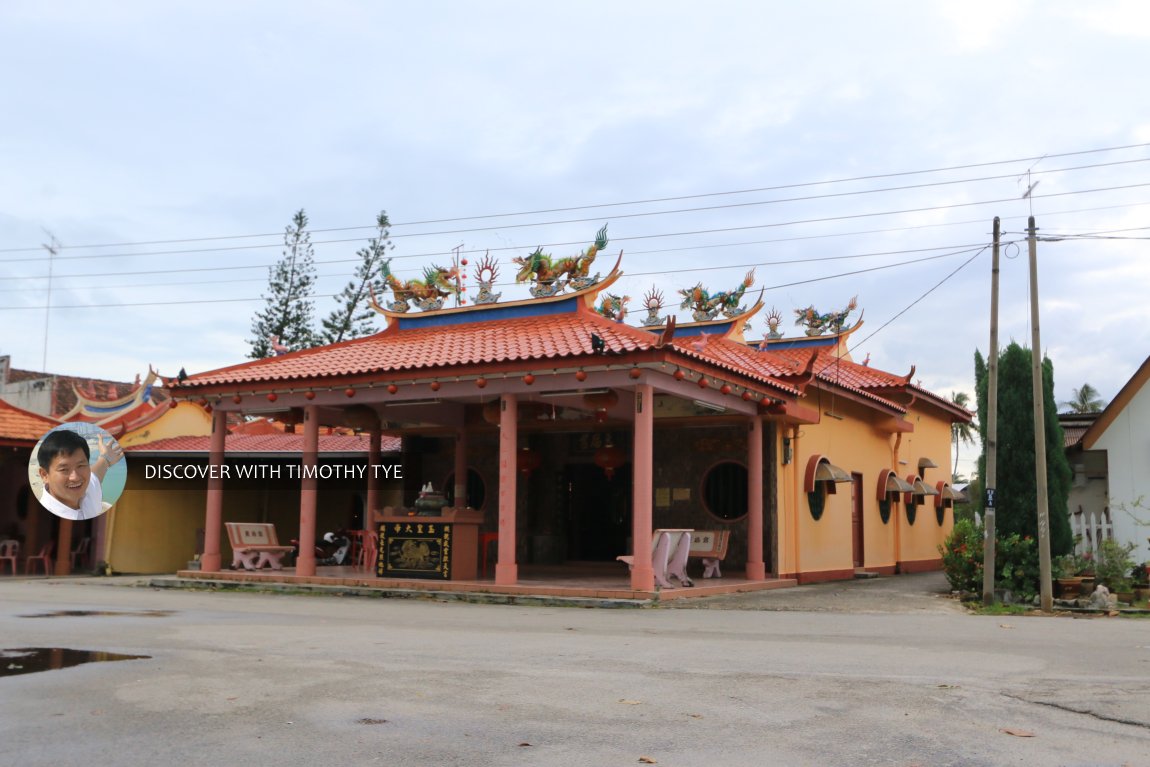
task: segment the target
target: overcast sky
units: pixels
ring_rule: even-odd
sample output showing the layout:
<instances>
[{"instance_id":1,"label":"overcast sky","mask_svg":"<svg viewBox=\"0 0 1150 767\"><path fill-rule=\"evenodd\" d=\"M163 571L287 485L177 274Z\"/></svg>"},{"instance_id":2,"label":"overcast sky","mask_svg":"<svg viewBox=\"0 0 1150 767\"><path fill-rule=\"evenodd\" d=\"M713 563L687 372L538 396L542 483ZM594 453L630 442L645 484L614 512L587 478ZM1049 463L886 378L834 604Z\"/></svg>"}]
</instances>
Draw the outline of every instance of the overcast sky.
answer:
<instances>
[{"instance_id":1,"label":"overcast sky","mask_svg":"<svg viewBox=\"0 0 1150 767\"><path fill-rule=\"evenodd\" d=\"M866 322L853 338L855 358L894 372L908 371L936 392L973 391L973 353L989 346L990 221L1000 215L1007 243L1002 261L1001 340L1030 343L1025 217L1033 211L1041 234L1063 239L1038 243L1042 345L1054 362L1059 401L1087 381L1109 400L1150 353L1146 290L1150 282L1150 121L1144 87L1150 56L1150 4L1139 2L490 2L7 2L0 4L0 60L4 117L0 127L0 351L26 370L43 366L49 230L64 246L52 267L47 368L54 372L129 380L152 364L165 374L200 371L244 361L252 320L293 211L305 207L314 230L321 296L341 289L380 209L391 216L396 272L409 277L458 246L500 257L503 281L514 278L508 260L541 245L556 255L575 255L608 222L611 257L624 250L622 290L637 304L654 284L668 297L700 281L713 290L731 289L752 265L766 302L782 311L789 336L796 307L841 308L856 294ZM526 297L525 287L507 285L504 299Z\"/></svg>"}]
</instances>

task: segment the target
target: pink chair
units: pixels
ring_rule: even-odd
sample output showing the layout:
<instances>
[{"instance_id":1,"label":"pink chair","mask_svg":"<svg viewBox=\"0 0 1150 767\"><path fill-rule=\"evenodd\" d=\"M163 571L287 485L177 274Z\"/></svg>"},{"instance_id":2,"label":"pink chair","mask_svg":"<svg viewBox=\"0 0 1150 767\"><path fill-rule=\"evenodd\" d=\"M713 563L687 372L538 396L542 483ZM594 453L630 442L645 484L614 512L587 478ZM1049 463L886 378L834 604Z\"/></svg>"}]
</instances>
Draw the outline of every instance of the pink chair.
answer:
<instances>
[{"instance_id":1,"label":"pink chair","mask_svg":"<svg viewBox=\"0 0 1150 767\"><path fill-rule=\"evenodd\" d=\"M31 566L33 562L38 561L42 564L44 570L44 574L47 575L51 573L53 563L51 558L55 545L55 541L51 540L42 547L39 554L28 556L25 563L25 574L30 574Z\"/></svg>"},{"instance_id":2,"label":"pink chair","mask_svg":"<svg viewBox=\"0 0 1150 767\"><path fill-rule=\"evenodd\" d=\"M17 575L17 561L20 545L18 541L14 540L5 540L0 543L0 573L3 569L3 563L8 562L11 566L11 575Z\"/></svg>"}]
</instances>

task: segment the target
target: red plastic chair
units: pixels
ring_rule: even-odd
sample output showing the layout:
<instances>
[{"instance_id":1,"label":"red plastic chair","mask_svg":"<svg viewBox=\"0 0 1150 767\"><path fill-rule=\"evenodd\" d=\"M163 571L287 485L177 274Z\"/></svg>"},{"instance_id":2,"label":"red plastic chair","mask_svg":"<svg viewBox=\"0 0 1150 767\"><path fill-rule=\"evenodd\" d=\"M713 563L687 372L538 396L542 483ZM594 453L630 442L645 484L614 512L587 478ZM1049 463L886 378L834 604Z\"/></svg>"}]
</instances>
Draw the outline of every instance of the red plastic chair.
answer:
<instances>
[{"instance_id":1,"label":"red plastic chair","mask_svg":"<svg viewBox=\"0 0 1150 767\"><path fill-rule=\"evenodd\" d=\"M362 544L355 562L356 568L366 571L370 571L375 569L379 543L377 533L373 531L363 531L362 538Z\"/></svg>"},{"instance_id":2,"label":"red plastic chair","mask_svg":"<svg viewBox=\"0 0 1150 767\"><path fill-rule=\"evenodd\" d=\"M32 563L39 560L44 569L44 574L47 575L51 573L53 563L51 558L55 545L55 540L45 543L39 554L28 556L25 563L25 574L30 574Z\"/></svg>"},{"instance_id":3,"label":"red plastic chair","mask_svg":"<svg viewBox=\"0 0 1150 767\"><path fill-rule=\"evenodd\" d=\"M8 562L11 566L11 575L17 575L17 562L20 544L15 540L5 540L0 543L0 572L3 571L3 563Z\"/></svg>"}]
</instances>

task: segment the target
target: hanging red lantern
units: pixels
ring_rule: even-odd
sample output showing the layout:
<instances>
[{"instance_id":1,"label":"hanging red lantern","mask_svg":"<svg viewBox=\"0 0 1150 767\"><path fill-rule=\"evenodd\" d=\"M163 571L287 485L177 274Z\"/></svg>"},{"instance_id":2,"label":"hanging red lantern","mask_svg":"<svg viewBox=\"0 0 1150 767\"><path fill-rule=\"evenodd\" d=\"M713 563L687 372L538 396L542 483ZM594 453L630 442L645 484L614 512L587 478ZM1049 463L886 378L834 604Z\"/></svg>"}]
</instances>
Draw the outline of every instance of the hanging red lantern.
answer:
<instances>
[{"instance_id":1,"label":"hanging red lantern","mask_svg":"<svg viewBox=\"0 0 1150 767\"><path fill-rule=\"evenodd\" d=\"M481 389L487 387L487 379L482 377L478 377L475 382L477 387Z\"/></svg>"},{"instance_id":2,"label":"hanging red lantern","mask_svg":"<svg viewBox=\"0 0 1150 767\"><path fill-rule=\"evenodd\" d=\"M675 380L680 381L684 380L685 374L681 369L677 369L674 373L673 376Z\"/></svg>"},{"instance_id":3,"label":"hanging red lantern","mask_svg":"<svg viewBox=\"0 0 1150 767\"><path fill-rule=\"evenodd\" d=\"M398 390L398 386L394 384L389 384L387 388L388 393L393 395L396 394Z\"/></svg>"},{"instance_id":4,"label":"hanging red lantern","mask_svg":"<svg viewBox=\"0 0 1150 767\"><path fill-rule=\"evenodd\" d=\"M580 370L575 373L576 380L583 383L587 377L586 371Z\"/></svg>"},{"instance_id":5,"label":"hanging red lantern","mask_svg":"<svg viewBox=\"0 0 1150 767\"><path fill-rule=\"evenodd\" d=\"M529 374L524 375L522 380L527 386L533 385L536 379L533 374L527 373Z\"/></svg>"},{"instance_id":6,"label":"hanging red lantern","mask_svg":"<svg viewBox=\"0 0 1150 767\"><path fill-rule=\"evenodd\" d=\"M622 466L626 461L626 453L609 442L605 445L597 449L593 455L594 464L603 469L609 479L613 479L614 474L616 469Z\"/></svg>"},{"instance_id":7,"label":"hanging red lantern","mask_svg":"<svg viewBox=\"0 0 1150 767\"><path fill-rule=\"evenodd\" d=\"M175 400L174 399L169 401L169 409L173 409L177 407L179 403Z\"/></svg>"},{"instance_id":8,"label":"hanging red lantern","mask_svg":"<svg viewBox=\"0 0 1150 767\"><path fill-rule=\"evenodd\" d=\"M441 386L440 382L436 381L431 381L430 386L431 390L436 392L440 390Z\"/></svg>"},{"instance_id":9,"label":"hanging red lantern","mask_svg":"<svg viewBox=\"0 0 1150 767\"><path fill-rule=\"evenodd\" d=\"M706 389L709 385L705 377L700 377L697 383L698 383L699 388Z\"/></svg>"},{"instance_id":10,"label":"hanging red lantern","mask_svg":"<svg viewBox=\"0 0 1150 767\"><path fill-rule=\"evenodd\" d=\"M270 392L266 397L269 402L273 402L277 401L278 395L274 392Z\"/></svg>"},{"instance_id":11,"label":"hanging red lantern","mask_svg":"<svg viewBox=\"0 0 1150 767\"><path fill-rule=\"evenodd\" d=\"M517 458L517 467L518 471L526 475L539 468L542 462L540 454L529 447L523 447L518 451Z\"/></svg>"},{"instance_id":12,"label":"hanging red lantern","mask_svg":"<svg viewBox=\"0 0 1150 767\"><path fill-rule=\"evenodd\" d=\"M749 390L745 390L742 395L743 400L748 402L752 400L753 396Z\"/></svg>"},{"instance_id":13,"label":"hanging red lantern","mask_svg":"<svg viewBox=\"0 0 1150 767\"><path fill-rule=\"evenodd\" d=\"M350 398L354 397L357 391L353 388L349 387L344 392L346 397Z\"/></svg>"},{"instance_id":14,"label":"hanging red lantern","mask_svg":"<svg viewBox=\"0 0 1150 767\"><path fill-rule=\"evenodd\" d=\"M242 401L242 397L238 394L233 396L232 401L236 404L240 404Z\"/></svg>"},{"instance_id":15,"label":"hanging red lantern","mask_svg":"<svg viewBox=\"0 0 1150 767\"><path fill-rule=\"evenodd\" d=\"M641 369L637 367L633 367L629 372L630 378L634 379L638 379L641 375Z\"/></svg>"},{"instance_id":16,"label":"hanging red lantern","mask_svg":"<svg viewBox=\"0 0 1150 767\"><path fill-rule=\"evenodd\" d=\"M601 392L590 393L583 395L583 400L585 405L593 410L596 422L603 423L608 419L608 410L613 407L618 403L618 394L613 390L609 389Z\"/></svg>"},{"instance_id":17,"label":"hanging red lantern","mask_svg":"<svg viewBox=\"0 0 1150 767\"><path fill-rule=\"evenodd\" d=\"M308 390L304 395L305 399L309 400L314 400L316 396L316 392Z\"/></svg>"},{"instance_id":18,"label":"hanging red lantern","mask_svg":"<svg viewBox=\"0 0 1150 767\"><path fill-rule=\"evenodd\" d=\"M723 384L720 388L720 393L724 395L728 395L731 391L731 387L727 384Z\"/></svg>"}]
</instances>

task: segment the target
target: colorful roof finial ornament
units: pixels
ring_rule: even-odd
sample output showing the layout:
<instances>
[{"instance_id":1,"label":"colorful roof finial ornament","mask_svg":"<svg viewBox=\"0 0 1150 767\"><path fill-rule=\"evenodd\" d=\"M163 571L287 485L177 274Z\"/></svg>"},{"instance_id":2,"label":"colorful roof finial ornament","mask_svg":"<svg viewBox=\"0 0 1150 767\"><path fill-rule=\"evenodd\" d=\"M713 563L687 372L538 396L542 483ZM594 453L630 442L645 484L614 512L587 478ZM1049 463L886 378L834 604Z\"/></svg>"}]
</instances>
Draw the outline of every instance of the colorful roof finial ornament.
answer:
<instances>
[{"instance_id":1,"label":"colorful roof finial ornament","mask_svg":"<svg viewBox=\"0 0 1150 767\"><path fill-rule=\"evenodd\" d=\"M820 336L828 333L832 335L842 334L848 316L857 306L857 295L850 300L846 307L842 311L821 314L811 305L803 309L795 309L796 325L806 325L806 336Z\"/></svg>"},{"instance_id":2,"label":"colorful roof finial ornament","mask_svg":"<svg viewBox=\"0 0 1150 767\"><path fill-rule=\"evenodd\" d=\"M782 321L782 314L777 308L772 307L770 311L766 316L768 331L767 339L775 340L783 338L783 333L779 332L779 327Z\"/></svg>"},{"instance_id":3,"label":"colorful roof finial ornament","mask_svg":"<svg viewBox=\"0 0 1150 767\"><path fill-rule=\"evenodd\" d=\"M479 287L479 291L474 300L475 305L480 305L496 303L503 294L491 292L498 275L498 263L491 258L488 251L478 265L476 280Z\"/></svg>"},{"instance_id":4,"label":"colorful roof finial ornament","mask_svg":"<svg viewBox=\"0 0 1150 767\"><path fill-rule=\"evenodd\" d=\"M712 320L721 313L730 319L746 312L746 308L738 306L747 288L754 284L754 268L746 274L742 283L736 289L712 294L702 286L701 282L692 288L679 290L679 294L684 298L679 308L693 310L692 315L695 322L703 322Z\"/></svg>"},{"instance_id":5,"label":"colorful roof finial ornament","mask_svg":"<svg viewBox=\"0 0 1150 767\"><path fill-rule=\"evenodd\" d=\"M626 314L626 304L631 300L629 296L620 296L606 292L602 294L602 300L598 308L596 309L597 313L606 318L619 322L623 322Z\"/></svg>"},{"instance_id":6,"label":"colorful roof finial ornament","mask_svg":"<svg viewBox=\"0 0 1150 767\"><path fill-rule=\"evenodd\" d=\"M578 256L558 259L554 259L548 254L544 254L541 246L527 256L512 258L513 263L521 267L516 277L517 282L535 281L530 290L531 295L536 298L548 297L556 295L569 286L575 291L583 290L599 281L601 275L597 272L593 277L589 276L590 268L595 259L597 252L605 248L608 242L607 235L607 225L605 224L597 233L593 244Z\"/></svg>"},{"instance_id":7,"label":"colorful roof finial ornament","mask_svg":"<svg viewBox=\"0 0 1150 767\"><path fill-rule=\"evenodd\" d=\"M664 322L664 318L659 314L664 305L664 294L653 286L644 296L644 307L647 311L647 315L642 321L643 326L648 327L661 326Z\"/></svg>"},{"instance_id":8,"label":"colorful roof finial ornament","mask_svg":"<svg viewBox=\"0 0 1150 767\"><path fill-rule=\"evenodd\" d=\"M434 265L424 269L424 279L415 279L403 282L392 274L389 266L391 259L386 259L381 268L382 276L395 297L395 301L388 304L388 310L398 313L407 313L413 303L421 312L437 311L443 308L444 299L451 295L458 297L460 291L459 276L459 268L456 264L448 268Z\"/></svg>"}]
</instances>

